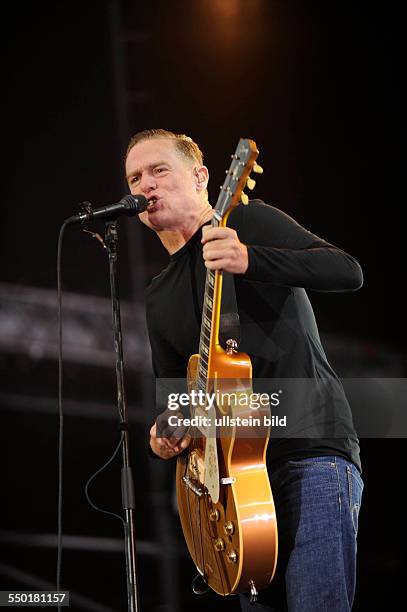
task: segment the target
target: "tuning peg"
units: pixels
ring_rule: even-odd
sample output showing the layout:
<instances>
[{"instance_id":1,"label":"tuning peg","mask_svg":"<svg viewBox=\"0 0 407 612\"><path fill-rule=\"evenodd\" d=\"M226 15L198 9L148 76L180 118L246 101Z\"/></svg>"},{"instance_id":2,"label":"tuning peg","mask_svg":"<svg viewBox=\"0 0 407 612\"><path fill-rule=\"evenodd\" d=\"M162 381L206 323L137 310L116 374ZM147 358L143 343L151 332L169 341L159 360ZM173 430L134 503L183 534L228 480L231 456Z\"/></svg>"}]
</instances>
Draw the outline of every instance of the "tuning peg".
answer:
<instances>
[{"instance_id":1,"label":"tuning peg","mask_svg":"<svg viewBox=\"0 0 407 612\"><path fill-rule=\"evenodd\" d=\"M246 184L249 189L252 190L254 189L256 182L256 181L249 177L248 177L246 181Z\"/></svg>"},{"instance_id":2,"label":"tuning peg","mask_svg":"<svg viewBox=\"0 0 407 612\"><path fill-rule=\"evenodd\" d=\"M242 193L240 199L243 204L246 205L249 203L249 199L247 195L243 191Z\"/></svg>"},{"instance_id":3,"label":"tuning peg","mask_svg":"<svg viewBox=\"0 0 407 612\"><path fill-rule=\"evenodd\" d=\"M255 162L254 163L253 170L255 173L262 174L263 172L263 168Z\"/></svg>"}]
</instances>

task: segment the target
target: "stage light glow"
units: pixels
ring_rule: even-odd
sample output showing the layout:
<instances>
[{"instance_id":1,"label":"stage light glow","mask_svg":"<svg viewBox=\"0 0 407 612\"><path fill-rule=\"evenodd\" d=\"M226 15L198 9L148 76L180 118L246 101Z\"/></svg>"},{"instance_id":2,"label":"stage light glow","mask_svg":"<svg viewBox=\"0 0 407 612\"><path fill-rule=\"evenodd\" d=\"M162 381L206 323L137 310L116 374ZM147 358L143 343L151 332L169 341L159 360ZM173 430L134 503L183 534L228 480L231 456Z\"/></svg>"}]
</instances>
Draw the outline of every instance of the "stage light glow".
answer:
<instances>
[{"instance_id":1,"label":"stage light glow","mask_svg":"<svg viewBox=\"0 0 407 612\"><path fill-rule=\"evenodd\" d=\"M240 11L241 7L241 0L212 0L211 3L213 11L218 13L219 16L226 18L232 18L237 17Z\"/></svg>"}]
</instances>

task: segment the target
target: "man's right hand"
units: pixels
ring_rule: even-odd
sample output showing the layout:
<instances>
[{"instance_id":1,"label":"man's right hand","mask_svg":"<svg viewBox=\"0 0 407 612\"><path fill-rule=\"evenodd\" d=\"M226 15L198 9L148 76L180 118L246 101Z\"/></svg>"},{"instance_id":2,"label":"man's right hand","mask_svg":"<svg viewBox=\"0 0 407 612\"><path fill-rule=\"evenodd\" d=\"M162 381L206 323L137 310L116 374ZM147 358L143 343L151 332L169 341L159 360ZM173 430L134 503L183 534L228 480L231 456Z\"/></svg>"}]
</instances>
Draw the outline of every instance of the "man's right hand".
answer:
<instances>
[{"instance_id":1,"label":"man's right hand","mask_svg":"<svg viewBox=\"0 0 407 612\"><path fill-rule=\"evenodd\" d=\"M190 444L191 438L188 434L188 428L182 425L175 427L169 427L168 420L168 416L176 416L181 422L183 417L182 413L178 411L171 411L167 410L160 414L150 431L150 446L154 453L163 459L170 459L178 455ZM157 425L159 433L161 437L157 436Z\"/></svg>"}]
</instances>

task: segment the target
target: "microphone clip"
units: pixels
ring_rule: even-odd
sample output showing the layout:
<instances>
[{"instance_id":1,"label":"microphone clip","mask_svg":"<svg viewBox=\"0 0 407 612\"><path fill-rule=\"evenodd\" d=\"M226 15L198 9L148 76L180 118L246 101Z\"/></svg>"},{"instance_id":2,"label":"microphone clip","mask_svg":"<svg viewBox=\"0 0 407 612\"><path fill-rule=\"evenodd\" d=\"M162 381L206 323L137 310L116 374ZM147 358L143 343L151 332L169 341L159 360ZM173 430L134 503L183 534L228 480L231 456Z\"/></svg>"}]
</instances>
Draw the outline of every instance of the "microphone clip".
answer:
<instances>
[{"instance_id":1,"label":"microphone clip","mask_svg":"<svg viewBox=\"0 0 407 612\"><path fill-rule=\"evenodd\" d=\"M92 218L93 214L93 210L92 205L89 201L85 201L80 204L80 208L82 213L88 215L87 219L88 218Z\"/></svg>"}]
</instances>

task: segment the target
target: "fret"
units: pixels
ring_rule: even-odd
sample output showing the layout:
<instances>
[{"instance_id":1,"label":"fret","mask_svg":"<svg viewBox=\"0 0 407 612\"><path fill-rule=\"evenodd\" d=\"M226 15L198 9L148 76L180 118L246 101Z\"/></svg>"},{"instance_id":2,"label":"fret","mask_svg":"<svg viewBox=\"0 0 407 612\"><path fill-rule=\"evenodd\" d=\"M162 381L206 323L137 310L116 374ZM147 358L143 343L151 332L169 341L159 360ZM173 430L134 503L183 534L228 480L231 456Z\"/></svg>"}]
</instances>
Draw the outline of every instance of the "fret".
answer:
<instances>
[{"instance_id":1,"label":"fret","mask_svg":"<svg viewBox=\"0 0 407 612\"><path fill-rule=\"evenodd\" d=\"M211 310L213 306L213 300L207 295L205 295L205 303Z\"/></svg>"},{"instance_id":2,"label":"fret","mask_svg":"<svg viewBox=\"0 0 407 612\"><path fill-rule=\"evenodd\" d=\"M211 334L210 330L212 329L212 325L208 325L208 326L206 329L202 327L201 328L201 337L209 342L209 341L211 338ZM207 329L209 332L209 334L206 333Z\"/></svg>"},{"instance_id":3,"label":"fret","mask_svg":"<svg viewBox=\"0 0 407 612\"><path fill-rule=\"evenodd\" d=\"M213 300L214 294L214 288L210 286L206 287L206 295L212 298Z\"/></svg>"},{"instance_id":4,"label":"fret","mask_svg":"<svg viewBox=\"0 0 407 612\"><path fill-rule=\"evenodd\" d=\"M211 319L209 319L209 324L204 324L202 320L201 325L201 334L205 333L208 336L210 336L212 327Z\"/></svg>"},{"instance_id":5,"label":"fret","mask_svg":"<svg viewBox=\"0 0 407 612\"><path fill-rule=\"evenodd\" d=\"M205 356L201 354L200 356L200 360L202 364L203 362L206 367L208 364L208 360Z\"/></svg>"},{"instance_id":6,"label":"fret","mask_svg":"<svg viewBox=\"0 0 407 612\"><path fill-rule=\"evenodd\" d=\"M206 391L206 383L198 376L196 380L196 385L198 390Z\"/></svg>"},{"instance_id":7,"label":"fret","mask_svg":"<svg viewBox=\"0 0 407 612\"><path fill-rule=\"evenodd\" d=\"M212 311L208 310L207 306L206 308L205 306L204 309L203 314L209 323L209 325L211 325L212 317Z\"/></svg>"},{"instance_id":8,"label":"fret","mask_svg":"<svg viewBox=\"0 0 407 612\"><path fill-rule=\"evenodd\" d=\"M203 316L203 322L204 326L208 329L211 329L211 321L204 313Z\"/></svg>"},{"instance_id":9,"label":"fret","mask_svg":"<svg viewBox=\"0 0 407 612\"><path fill-rule=\"evenodd\" d=\"M210 346L210 335L205 334L204 331L202 331L200 337L200 344L204 345L208 347Z\"/></svg>"}]
</instances>

